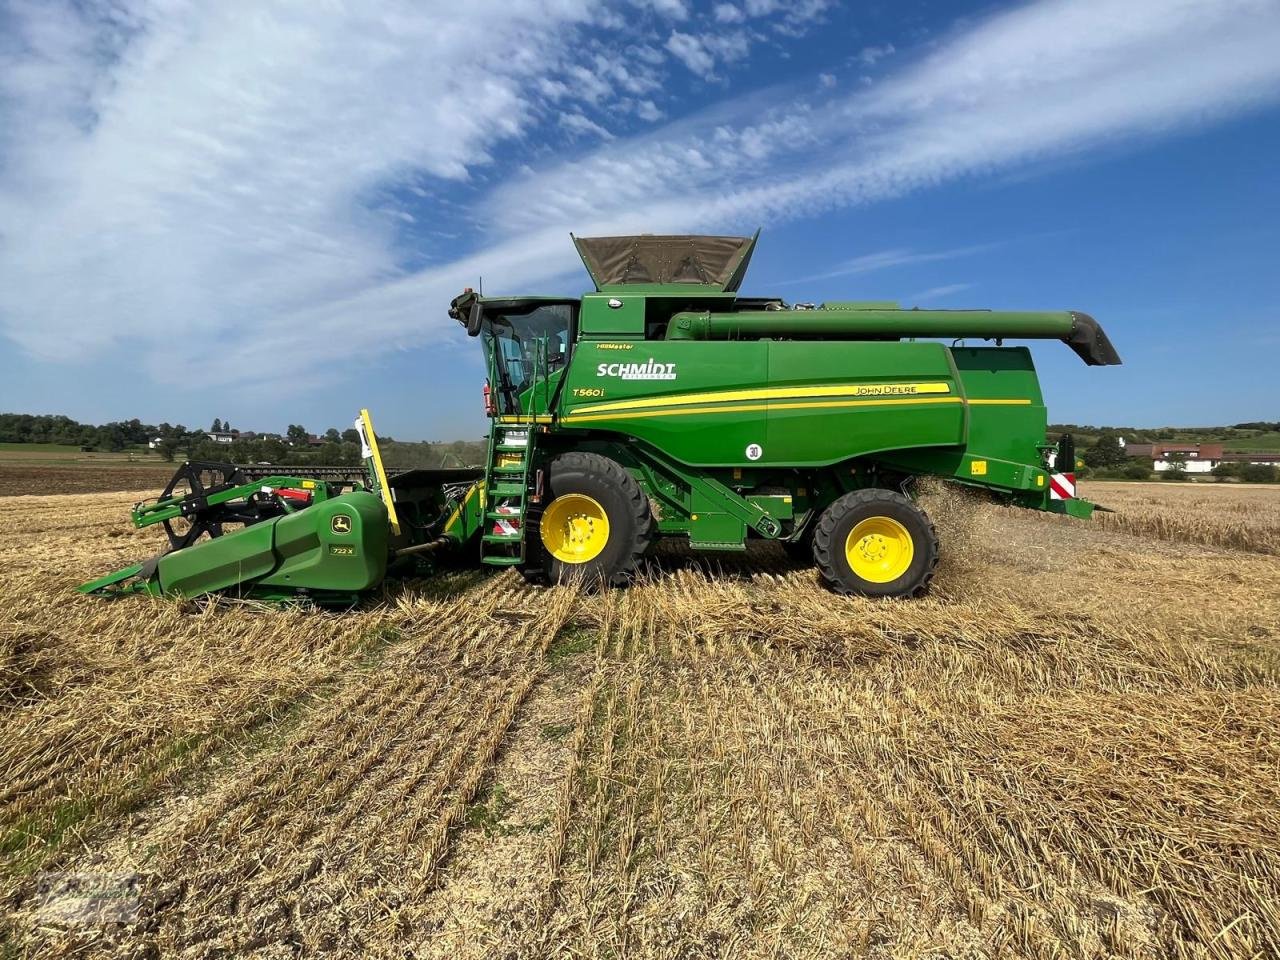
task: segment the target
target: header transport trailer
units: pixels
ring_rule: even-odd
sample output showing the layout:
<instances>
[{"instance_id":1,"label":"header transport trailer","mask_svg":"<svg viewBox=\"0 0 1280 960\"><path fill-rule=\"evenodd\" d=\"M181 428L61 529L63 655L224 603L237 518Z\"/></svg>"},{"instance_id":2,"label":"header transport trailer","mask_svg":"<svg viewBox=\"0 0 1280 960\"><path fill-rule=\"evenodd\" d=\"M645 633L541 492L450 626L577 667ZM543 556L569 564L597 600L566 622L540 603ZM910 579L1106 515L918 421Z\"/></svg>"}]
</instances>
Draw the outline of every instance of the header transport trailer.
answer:
<instances>
[{"instance_id":1,"label":"header transport trailer","mask_svg":"<svg viewBox=\"0 0 1280 960\"><path fill-rule=\"evenodd\" d=\"M757 237L635 236L574 239L597 290L582 297L486 297L467 289L448 310L483 345L488 371L482 397L491 424L485 465L474 469L385 471L367 411L356 421L366 455L363 470L184 464L160 499L134 508L135 524L163 523L171 551L83 586L83 593L193 596L213 592L275 600L306 597L317 603L349 604L391 573L413 573L440 551L466 551L480 564L515 567L529 580L624 582L659 537L684 537L696 551L743 551L749 539L774 540L812 563L837 593L901 597L923 594L937 565L939 545L934 526L912 496L912 479L925 475L988 491L1010 504L1087 519L1094 505L1074 496L1072 440L1046 441L1047 414L1029 349L1005 340L1061 340L1091 367L1121 362L1100 326L1085 313L902 309L887 302L786 303L778 298L738 296Z\"/></svg>"}]
</instances>

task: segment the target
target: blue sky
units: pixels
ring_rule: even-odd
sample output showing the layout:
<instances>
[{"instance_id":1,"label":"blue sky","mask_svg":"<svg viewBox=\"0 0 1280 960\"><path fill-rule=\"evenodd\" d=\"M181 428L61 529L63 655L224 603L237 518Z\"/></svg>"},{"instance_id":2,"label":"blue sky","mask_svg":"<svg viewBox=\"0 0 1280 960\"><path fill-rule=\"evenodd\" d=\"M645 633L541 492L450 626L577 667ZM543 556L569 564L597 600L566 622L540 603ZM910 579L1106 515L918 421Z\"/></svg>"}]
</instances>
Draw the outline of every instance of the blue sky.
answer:
<instances>
[{"instance_id":1,"label":"blue sky","mask_svg":"<svg viewBox=\"0 0 1280 960\"><path fill-rule=\"evenodd\" d=\"M246 429L345 426L359 407L370 406L380 430L404 439L476 437L482 433L480 352L445 315L449 298L483 274L486 293L579 293L589 286L567 234L765 231L744 291L795 300L892 299L924 306L1087 310L1102 322L1126 365L1088 369L1057 343L1034 347L1053 421L1205 425L1280 417L1280 181L1280 0L1046 0L1017 4L639 0L474 0L468 4L138 0L0 0L0 410L66 414L92 423L132 417L205 426L216 415Z\"/></svg>"}]
</instances>

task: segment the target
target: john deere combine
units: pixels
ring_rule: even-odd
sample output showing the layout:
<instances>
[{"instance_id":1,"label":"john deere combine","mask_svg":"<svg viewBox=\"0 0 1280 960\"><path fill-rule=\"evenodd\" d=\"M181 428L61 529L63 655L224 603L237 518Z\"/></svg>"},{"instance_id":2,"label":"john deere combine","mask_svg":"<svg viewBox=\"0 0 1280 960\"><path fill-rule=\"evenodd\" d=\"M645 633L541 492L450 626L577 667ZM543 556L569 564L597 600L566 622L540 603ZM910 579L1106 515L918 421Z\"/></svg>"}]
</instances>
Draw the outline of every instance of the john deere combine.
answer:
<instances>
[{"instance_id":1,"label":"john deere combine","mask_svg":"<svg viewBox=\"0 0 1280 960\"><path fill-rule=\"evenodd\" d=\"M886 302L799 303L737 295L757 237L633 236L574 240L597 289L579 298L458 296L448 312L484 345L489 375L482 394L491 425L484 468L386 472L367 412L357 421L366 454L363 470L186 464L159 499L134 508L135 525L164 524L172 550L80 588L85 593L194 596L214 592L276 600L305 597L320 603L348 603L392 573L418 571L428 556L448 550L543 581L575 576L611 584L626 580L658 537L682 537L697 551L743 551L749 539L775 540L812 562L836 592L908 597L925 591L938 560L938 541L928 516L912 499L912 479L925 474L987 491L1014 505L1088 518L1094 505L1074 497L1071 438L1046 443L1046 412L1029 350L1004 340L1060 339L1090 366L1121 362L1099 325L1084 313L908 310Z\"/></svg>"}]
</instances>

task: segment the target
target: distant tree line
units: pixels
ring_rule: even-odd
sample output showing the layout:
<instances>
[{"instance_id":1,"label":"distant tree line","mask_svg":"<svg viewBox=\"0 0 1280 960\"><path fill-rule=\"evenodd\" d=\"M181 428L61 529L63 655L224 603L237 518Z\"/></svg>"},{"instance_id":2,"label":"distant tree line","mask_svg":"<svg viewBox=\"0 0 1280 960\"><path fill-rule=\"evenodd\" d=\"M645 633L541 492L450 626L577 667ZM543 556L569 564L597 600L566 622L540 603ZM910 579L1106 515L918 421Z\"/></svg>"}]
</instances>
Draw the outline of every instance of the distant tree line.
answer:
<instances>
[{"instance_id":1,"label":"distant tree line","mask_svg":"<svg viewBox=\"0 0 1280 960\"><path fill-rule=\"evenodd\" d=\"M1269 449L1275 438L1265 438L1266 434L1280 432L1280 421L1254 421L1233 424L1229 426L1140 428L1127 426L1102 426L1065 423L1048 425L1047 436L1052 440L1064 433L1070 433L1075 437L1078 449L1082 449L1106 434L1123 437L1126 443L1193 442L1217 442L1247 440L1271 440L1260 445Z\"/></svg>"},{"instance_id":2,"label":"distant tree line","mask_svg":"<svg viewBox=\"0 0 1280 960\"><path fill-rule=\"evenodd\" d=\"M182 425L175 427L168 424L157 426L143 423L136 418L128 421L116 421L99 426L82 424L66 416L0 413L0 442L13 443L47 443L73 445L95 450L121 451L131 446L148 443L154 438L161 435L179 437L188 433Z\"/></svg>"},{"instance_id":3,"label":"distant tree line","mask_svg":"<svg viewBox=\"0 0 1280 960\"><path fill-rule=\"evenodd\" d=\"M201 460L247 464L255 463L357 465L362 460L357 430L328 427L313 443L311 434L302 424L289 424L282 435L241 434L228 443L209 440L209 433L233 433L229 419L215 418L208 430L190 429L181 424L146 424L137 419L112 422L98 426L83 424L65 416L0 413L0 442L74 445L87 452L98 451L119 452L157 442L153 451L164 460ZM378 437L382 456L390 468L473 466L482 464L487 450L485 441L425 442L399 442L388 436Z\"/></svg>"}]
</instances>

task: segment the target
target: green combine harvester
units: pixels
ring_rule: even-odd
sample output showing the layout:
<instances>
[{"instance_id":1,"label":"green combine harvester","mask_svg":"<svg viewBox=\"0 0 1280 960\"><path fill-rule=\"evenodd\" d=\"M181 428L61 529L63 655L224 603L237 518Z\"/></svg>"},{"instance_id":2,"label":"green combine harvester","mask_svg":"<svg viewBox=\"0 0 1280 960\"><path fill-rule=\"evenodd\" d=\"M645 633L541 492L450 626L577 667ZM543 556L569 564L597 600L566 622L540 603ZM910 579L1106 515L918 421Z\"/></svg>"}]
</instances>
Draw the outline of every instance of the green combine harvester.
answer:
<instances>
[{"instance_id":1,"label":"green combine harvester","mask_svg":"<svg viewBox=\"0 0 1280 960\"><path fill-rule=\"evenodd\" d=\"M1099 325L1085 313L903 309L885 302L798 303L738 295L757 237L637 236L574 239L597 290L580 298L486 297L467 289L448 310L484 346L489 372L482 396L491 423L485 467L389 472L383 466L367 410L356 422L364 450L364 469L184 464L159 499L135 506L135 525L163 524L171 550L79 588L85 594L193 597L213 593L266 600L348 605L392 574L419 575L443 553L469 556L484 565L516 567L529 580L621 583L634 573L658 538L681 537L695 550L741 552L751 538L778 541L793 555L811 560L835 592L872 596L913 597L926 591L938 560L937 532L912 495L912 480L927 475L989 492L1007 503L1087 519L1095 506L1074 496L1072 439L1046 442L1046 410L1029 350L1004 340L1060 339L1090 366L1121 361Z\"/></svg>"}]
</instances>

